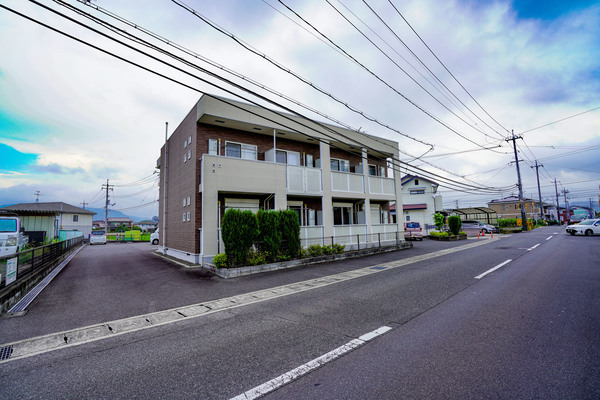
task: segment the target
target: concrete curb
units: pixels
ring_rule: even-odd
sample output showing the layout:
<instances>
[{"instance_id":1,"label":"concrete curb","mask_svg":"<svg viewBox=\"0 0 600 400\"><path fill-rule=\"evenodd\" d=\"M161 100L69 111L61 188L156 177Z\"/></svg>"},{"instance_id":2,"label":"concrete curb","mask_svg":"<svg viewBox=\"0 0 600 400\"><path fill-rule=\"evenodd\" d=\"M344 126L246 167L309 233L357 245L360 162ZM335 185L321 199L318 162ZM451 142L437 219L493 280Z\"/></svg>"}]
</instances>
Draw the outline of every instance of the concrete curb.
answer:
<instances>
[{"instance_id":1,"label":"concrete curb","mask_svg":"<svg viewBox=\"0 0 600 400\"><path fill-rule=\"evenodd\" d=\"M286 269L295 268L310 265L323 263L352 258L356 258L369 255L378 254L411 248L413 247L412 242L404 241L403 244L384 247L377 247L350 251L338 254L327 255L321 256L260 265L235 268L217 268L211 264L204 265L203 268L222 278L227 279Z\"/></svg>"}]
</instances>

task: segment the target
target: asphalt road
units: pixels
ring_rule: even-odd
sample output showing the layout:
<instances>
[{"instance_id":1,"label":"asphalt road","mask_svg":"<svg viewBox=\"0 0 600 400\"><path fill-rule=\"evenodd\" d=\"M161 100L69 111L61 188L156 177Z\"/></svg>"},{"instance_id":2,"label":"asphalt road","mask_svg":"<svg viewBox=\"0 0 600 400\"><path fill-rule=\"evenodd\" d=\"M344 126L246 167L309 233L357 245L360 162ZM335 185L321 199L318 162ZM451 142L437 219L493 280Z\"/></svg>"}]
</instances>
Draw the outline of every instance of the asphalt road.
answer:
<instances>
[{"instance_id":1,"label":"asphalt road","mask_svg":"<svg viewBox=\"0 0 600 400\"><path fill-rule=\"evenodd\" d=\"M83 326L284 285L301 286L300 282L354 271L355 276L320 287L303 289L289 294L159 326L18 359L0 364L0 395L4 398L231 398L271 380L385 325L393 329L268 395L275 398L600 398L599 336L600 279L597 261L600 255L599 237L569 237L562 228L548 227L423 260L434 251L460 249L467 243L416 242L414 249L379 256L226 281L170 265L136 245L109 245L84 249L32 305L26 316L0 320L1 343ZM478 279L474 278L509 259L510 263Z\"/></svg>"}]
</instances>

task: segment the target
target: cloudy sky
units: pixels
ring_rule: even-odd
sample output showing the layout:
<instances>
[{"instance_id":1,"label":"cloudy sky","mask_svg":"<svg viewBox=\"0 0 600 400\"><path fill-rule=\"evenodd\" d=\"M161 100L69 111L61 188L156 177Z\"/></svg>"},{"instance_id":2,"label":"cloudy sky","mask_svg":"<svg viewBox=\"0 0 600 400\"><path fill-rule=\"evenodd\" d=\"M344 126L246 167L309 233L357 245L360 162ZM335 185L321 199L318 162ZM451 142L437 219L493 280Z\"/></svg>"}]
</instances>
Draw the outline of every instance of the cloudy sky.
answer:
<instances>
[{"instance_id":1,"label":"cloudy sky","mask_svg":"<svg viewBox=\"0 0 600 400\"><path fill-rule=\"evenodd\" d=\"M538 198L534 163L538 159L543 200L555 201L554 178L560 191L566 188L569 201L598 201L600 178L600 3L592 1L532 1L418 0L238 1L94 0L92 9L75 0L38 2L113 37L117 35L65 7L71 5L288 107L320 120L330 117L361 131L399 141L403 162L439 177L445 207L483 206L492 199L518 192L510 131L521 137L517 142L525 196ZM40 201L62 201L79 206L85 201L92 207L103 207L102 185L111 180L113 208L131 215L150 217L157 214L158 193L155 166L165 134L165 121L172 132L204 91L232 98L237 93L255 101L254 97L163 55L155 56L184 70L178 71L109 40L30 1L0 0L1 5L172 79L157 76L0 7L0 205L35 201L38 190ZM238 77L243 76L321 112L319 116L275 94L266 91ZM113 18L122 18L187 50L187 54ZM452 190L467 184L473 188L469 194ZM349 109L344 104L369 116L370 120Z\"/></svg>"}]
</instances>

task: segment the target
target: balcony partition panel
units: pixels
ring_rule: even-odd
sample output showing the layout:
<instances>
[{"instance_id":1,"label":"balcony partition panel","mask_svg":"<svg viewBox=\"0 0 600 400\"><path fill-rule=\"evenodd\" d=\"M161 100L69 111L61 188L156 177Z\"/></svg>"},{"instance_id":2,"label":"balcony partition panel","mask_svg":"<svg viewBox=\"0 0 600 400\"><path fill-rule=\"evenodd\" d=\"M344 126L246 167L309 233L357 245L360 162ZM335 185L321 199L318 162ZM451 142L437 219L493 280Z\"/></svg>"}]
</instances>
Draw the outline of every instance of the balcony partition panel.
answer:
<instances>
[{"instance_id":1,"label":"balcony partition panel","mask_svg":"<svg viewBox=\"0 0 600 400\"><path fill-rule=\"evenodd\" d=\"M370 176L368 179L369 183L369 193L374 194L395 195L395 180L392 178Z\"/></svg>"},{"instance_id":2,"label":"balcony partition panel","mask_svg":"<svg viewBox=\"0 0 600 400\"><path fill-rule=\"evenodd\" d=\"M342 192L364 193L364 176L359 174L331 171L331 178L332 190Z\"/></svg>"},{"instance_id":3,"label":"balcony partition panel","mask_svg":"<svg viewBox=\"0 0 600 400\"><path fill-rule=\"evenodd\" d=\"M322 195L322 175L320 169L287 165L287 193L298 194L307 194Z\"/></svg>"}]
</instances>

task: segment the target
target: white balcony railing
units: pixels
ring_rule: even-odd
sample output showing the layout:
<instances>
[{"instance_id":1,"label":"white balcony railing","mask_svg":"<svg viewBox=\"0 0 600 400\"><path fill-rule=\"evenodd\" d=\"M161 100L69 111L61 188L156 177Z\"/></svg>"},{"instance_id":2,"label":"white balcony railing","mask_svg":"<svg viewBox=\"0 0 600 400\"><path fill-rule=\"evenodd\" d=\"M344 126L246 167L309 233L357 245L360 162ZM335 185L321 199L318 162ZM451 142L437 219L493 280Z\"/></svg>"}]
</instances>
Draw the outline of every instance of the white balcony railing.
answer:
<instances>
[{"instance_id":1,"label":"white balcony railing","mask_svg":"<svg viewBox=\"0 0 600 400\"><path fill-rule=\"evenodd\" d=\"M369 193L374 194L395 195L395 180L392 178L369 176Z\"/></svg>"},{"instance_id":2,"label":"white balcony railing","mask_svg":"<svg viewBox=\"0 0 600 400\"><path fill-rule=\"evenodd\" d=\"M333 191L345 192L364 193L364 176L360 174L342 172L332 171L331 174L331 183Z\"/></svg>"},{"instance_id":3,"label":"white balcony railing","mask_svg":"<svg viewBox=\"0 0 600 400\"><path fill-rule=\"evenodd\" d=\"M383 233L394 233L398 231L398 225L396 224L376 224L371 226L371 232L372 234Z\"/></svg>"},{"instance_id":4,"label":"white balcony railing","mask_svg":"<svg viewBox=\"0 0 600 400\"><path fill-rule=\"evenodd\" d=\"M319 195L322 194L322 178L321 169L287 165L287 179L286 183L287 189L287 193L298 194L315 194Z\"/></svg>"}]
</instances>

